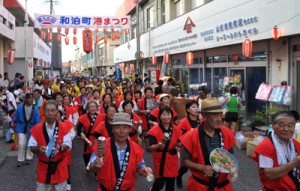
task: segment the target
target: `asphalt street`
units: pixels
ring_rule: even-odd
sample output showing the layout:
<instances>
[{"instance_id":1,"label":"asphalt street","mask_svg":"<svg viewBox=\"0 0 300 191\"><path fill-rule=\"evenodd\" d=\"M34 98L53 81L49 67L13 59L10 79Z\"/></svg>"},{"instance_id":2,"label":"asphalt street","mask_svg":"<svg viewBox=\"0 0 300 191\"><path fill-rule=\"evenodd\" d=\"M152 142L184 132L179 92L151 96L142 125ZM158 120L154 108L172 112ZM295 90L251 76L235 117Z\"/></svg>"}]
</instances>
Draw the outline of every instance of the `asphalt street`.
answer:
<instances>
[{"instance_id":1,"label":"asphalt street","mask_svg":"<svg viewBox=\"0 0 300 191\"><path fill-rule=\"evenodd\" d=\"M12 151L14 152L10 152L6 158L0 166L0 191L34 191L36 187L36 165L37 161L36 156L31 164L17 169L17 151ZM235 148L235 155L238 161L239 165L239 176L238 181L234 183L234 191L257 191L261 189L261 184L259 180L257 167L254 161L246 156L245 150L239 150ZM97 189L97 182L93 174L84 175L84 165L82 157L83 150L83 146L80 140L75 139L73 146L73 162L71 166L71 172L72 190L77 191L87 191L85 190L96 191ZM149 190L151 186L151 183L148 183L144 177L138 177L136 183L136 190L139 191ZM145 152L144 158L148 166L152 167L152 157L150 153ZM190 173L186 173L183 178L183 188L181 189L176 188L176 191L186 190L186 185L189 174Z\"/></svg>"}]
</instances>

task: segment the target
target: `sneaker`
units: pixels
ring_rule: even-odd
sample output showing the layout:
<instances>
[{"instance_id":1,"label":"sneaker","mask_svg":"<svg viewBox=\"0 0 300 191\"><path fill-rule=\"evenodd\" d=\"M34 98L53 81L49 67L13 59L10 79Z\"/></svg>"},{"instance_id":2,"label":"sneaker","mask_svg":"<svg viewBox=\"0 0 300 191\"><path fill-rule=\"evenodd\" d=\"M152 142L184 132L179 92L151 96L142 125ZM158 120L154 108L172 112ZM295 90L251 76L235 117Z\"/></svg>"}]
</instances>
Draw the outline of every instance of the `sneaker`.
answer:
<instances>
[{"instance_id":1,"label":"sneaker","mask_svg":"<svg viewBox=\"0 0 300 191\"><path fill-rule=\"evenodd\" d=\"M177 176L176 179L176 184L178 188L182 188L182 177L181 176Z\"/></svg>"},{"instance_id":2,"label":"sneaker","mask_svg":"<svg viewBox=\"0 0 300 191\"><path fill-rule=\"evenodd\" d=\"M18 160L17 167L21 167L25 165L25 161L19 162Z\"/></svg>"},{"instance_id":3,"label":"sneaker","mask_svg":"<svg viewBox=\"0 0 300 191\"><path fill-rule=\"evenodd\" d=\"M67 191L71 191L71 184L67 184Z\"/></svg>"}]
</instances>

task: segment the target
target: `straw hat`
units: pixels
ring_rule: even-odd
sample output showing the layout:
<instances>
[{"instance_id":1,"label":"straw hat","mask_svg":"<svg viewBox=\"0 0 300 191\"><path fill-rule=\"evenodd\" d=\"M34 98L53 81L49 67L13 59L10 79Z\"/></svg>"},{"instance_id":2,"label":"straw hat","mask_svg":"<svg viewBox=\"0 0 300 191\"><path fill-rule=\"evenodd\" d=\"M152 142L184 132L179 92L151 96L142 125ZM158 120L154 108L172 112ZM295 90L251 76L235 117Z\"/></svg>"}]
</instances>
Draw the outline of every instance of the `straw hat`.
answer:
<instances>
[{"instance_id":1,"label":"straw hat","mask_svg":"<svg viewBox=\"0 0 300 191\"><path fill-rule=\"evenodd\" d=\"M115 113L112 121L111 125L125 125L132 126L131 119L130 120L130 115L126 113Z\"/></svg>"},{"instance_id":2,"label":"straw hat","mask_svg":"<svg viewBox=\"0 0 300 191\"><path fill-rule=\"evenodd\" d=\"M217 98L213 97L214 98L208 98L202 101L201 104L201 112L217 113L222 112L223 112L223 111L222 107Z\"/></svg>"}]
</instances>

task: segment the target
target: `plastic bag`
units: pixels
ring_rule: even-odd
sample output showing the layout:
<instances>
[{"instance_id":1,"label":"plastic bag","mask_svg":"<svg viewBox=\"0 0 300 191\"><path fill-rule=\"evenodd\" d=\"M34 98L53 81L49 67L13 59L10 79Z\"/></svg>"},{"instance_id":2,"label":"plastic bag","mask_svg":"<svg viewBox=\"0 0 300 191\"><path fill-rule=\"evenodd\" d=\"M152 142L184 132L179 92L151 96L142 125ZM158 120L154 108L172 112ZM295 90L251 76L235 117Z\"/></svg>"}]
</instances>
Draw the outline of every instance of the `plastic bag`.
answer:
<instances>
[{"instance_id":1,"label":"plastic bag","mask_svg":"<svg viewBox=\"0 0 300 191\"><path fill-rule=\"evenodd\" d=\"M286 86L275 86L272 91L271 95L269 99L269 101L276 102L278 104L283 104L283 98L285 94L286 90Z\"/></svg>"},{"instance_id":2,"label":"plastic bag","mask_svg":"<svg viewBox=\"0 0 300 191\"><path fill-rule=\"evenodd\" d=\"M286 105L290 105L292 101L292 89L289 85L288 87L287 85L285 95L284 94L282 104Z\"/></svg>"},{"instance_id":3,"label":"plastic bag","mask_svg":"<svg viewBox=\"0 0 300 191\"><path fill-rule=\"evenodd\" d=\"M261 100L267 101L268 100L272 90L272 86L268 84L262 83L259 87L258 92L257 90L256 97L254 98Z\"/></svg>"}]
</instances>

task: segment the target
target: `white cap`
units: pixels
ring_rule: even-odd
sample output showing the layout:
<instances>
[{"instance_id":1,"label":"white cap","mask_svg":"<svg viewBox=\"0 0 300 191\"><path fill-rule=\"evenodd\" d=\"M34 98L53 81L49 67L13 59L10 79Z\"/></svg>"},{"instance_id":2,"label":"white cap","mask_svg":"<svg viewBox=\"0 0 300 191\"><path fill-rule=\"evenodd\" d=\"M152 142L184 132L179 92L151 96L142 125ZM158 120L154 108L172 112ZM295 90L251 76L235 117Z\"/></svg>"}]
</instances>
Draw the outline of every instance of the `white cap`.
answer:
<instances>
[{"instance_id":1,"label":"white cap","mask_svg":"<svg viewBox=\"0 0 300 191\"><path fill-rule=\"evenodd\" d=\"M159 99L160 101L165 97L170 97L170 95L165 93L164 93L160 95Z\"/></svg>"}]
</instances>

